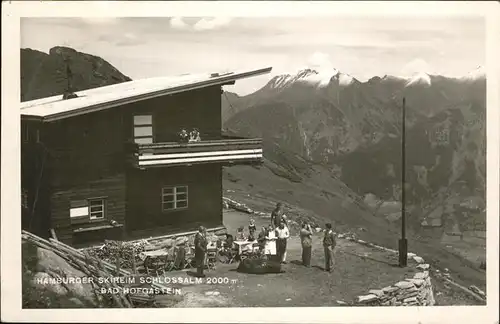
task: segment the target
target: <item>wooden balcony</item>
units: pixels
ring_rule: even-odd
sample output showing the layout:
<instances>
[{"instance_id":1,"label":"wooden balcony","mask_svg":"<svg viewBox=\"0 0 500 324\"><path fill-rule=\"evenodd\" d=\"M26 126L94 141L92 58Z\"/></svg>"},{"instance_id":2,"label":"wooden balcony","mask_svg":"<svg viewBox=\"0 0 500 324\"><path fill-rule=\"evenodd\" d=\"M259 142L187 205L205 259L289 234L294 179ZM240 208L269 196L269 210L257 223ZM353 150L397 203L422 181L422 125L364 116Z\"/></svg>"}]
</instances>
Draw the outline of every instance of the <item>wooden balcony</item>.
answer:
<instances>
[{"instance_id":1,"label":"wooden balcony","mask_svg":"<svg viewBox=\"0 0 500 324\"><path fill-rule=\"evenodd\" d=\"M262 162L263 154L261 139L232 139L210 140L187 143L177 143L171 142L147 144L137 144L134 161L134 165L139 168L162 167L199 164L208 163L221 163L225 165L240 164L257 164Z\"/></svg>"}]
</instances>

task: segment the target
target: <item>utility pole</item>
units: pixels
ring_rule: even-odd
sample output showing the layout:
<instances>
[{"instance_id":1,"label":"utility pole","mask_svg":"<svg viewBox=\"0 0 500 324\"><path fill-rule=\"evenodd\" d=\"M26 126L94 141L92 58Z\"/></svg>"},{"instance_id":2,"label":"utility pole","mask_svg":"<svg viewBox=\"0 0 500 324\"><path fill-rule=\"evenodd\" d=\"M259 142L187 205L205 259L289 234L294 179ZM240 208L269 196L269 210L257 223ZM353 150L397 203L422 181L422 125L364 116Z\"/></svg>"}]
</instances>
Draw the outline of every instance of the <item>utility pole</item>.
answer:
<instances>
[{"instance_id":1,"label":"utility pole","mask_svg":"<svg viewBox=\"0 0 500 324\"><path fill-rule=\"evenodd\" d=\"M406 133L405 106L406 101L403 97L402 116L402 122L401 137L402 141L401 145L402 157L402 162L401 166L402 174L401 189L402 187L401 198L401 238L399 241L399 267L406 267L407 263L408 243L406 237L406 210L405 206L406 176L406 162L405 131Z\"/></svg>"}]
</instances>

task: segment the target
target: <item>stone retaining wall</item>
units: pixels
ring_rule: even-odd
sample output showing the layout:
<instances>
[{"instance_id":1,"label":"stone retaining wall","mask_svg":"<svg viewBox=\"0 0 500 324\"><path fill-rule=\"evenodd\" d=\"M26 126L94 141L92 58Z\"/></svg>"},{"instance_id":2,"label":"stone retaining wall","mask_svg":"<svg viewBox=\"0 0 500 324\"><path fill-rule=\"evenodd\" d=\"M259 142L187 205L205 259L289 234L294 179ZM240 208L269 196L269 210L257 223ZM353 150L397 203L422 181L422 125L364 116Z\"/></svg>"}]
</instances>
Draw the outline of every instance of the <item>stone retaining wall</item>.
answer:
<instances>
[{"instance_id":1,"label":"stone retaining wall","mask_svg":"<svg viewBox=\"0 0 500 324\"><path fill-rule=\"evenodd\" d=\"M431 306L435 305L433 289L430 276L428 271L423 271L415 274L413 278L409 278L394 284L394 285L375 290L370 290L368 295L358 296L358 300L354 303L357 305L376 306Z\"/></svg>"},{"instance_id":2,"label":"stone retaining wall","mask_svg":"<svg viewBox=\"0 0 500 324\"><path fill-rule=\"evenodd\" d=\"M433 306L435 303L433 288L429 272L430 265L425 263L424 259L413 253L408 253L408 258L415 261L418 272L411 278L407 278L392 285L379 289L373 289L369 291L367 295L358 296L357 301L354 301L354 305L367 306ZM355 234L347 233L337 235L339 238L343 238L350 241L373 248L392 253L397 253L398 251L384 247L358 239Z\"/></svg>"}]
</instances>

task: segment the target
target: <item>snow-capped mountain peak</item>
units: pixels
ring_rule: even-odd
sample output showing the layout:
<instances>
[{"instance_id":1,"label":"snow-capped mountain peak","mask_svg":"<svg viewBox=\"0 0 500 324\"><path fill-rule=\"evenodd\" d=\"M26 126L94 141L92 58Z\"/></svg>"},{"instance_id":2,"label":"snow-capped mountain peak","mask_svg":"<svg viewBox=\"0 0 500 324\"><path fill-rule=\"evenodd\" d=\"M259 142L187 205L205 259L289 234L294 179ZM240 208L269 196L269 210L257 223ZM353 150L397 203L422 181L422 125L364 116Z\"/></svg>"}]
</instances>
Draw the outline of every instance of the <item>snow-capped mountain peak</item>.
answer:
<instances>
[{"instance_id":1,"label":"snow-capped mountain peak","mask_svg":"<svg viewBox=\"0 0 500 324\"><path fill-rule=\"evenodd\" d=\"M410 78L408 80L406 86L422 85L429 86L431 85L431 77L426 73L420 72L415 74Z\"/></svg>"},{"instance_id":2,"label":"snow-capped mountain peak","mask_svg":"<svg viewBox=\"0 0 500 324\"><path fill-rule=\"evenodd\" d=\"M355 78L347 74L342 73L338 70L333 68L329 69L314 69L307 68L299 70L296 74L285 74L274 77L268 85L273 88L286 88L296 83L304 83L314 85L318 87L325 87L335 80L342 86L347 86L355 82Z\"/></svg>"}]
</instances>

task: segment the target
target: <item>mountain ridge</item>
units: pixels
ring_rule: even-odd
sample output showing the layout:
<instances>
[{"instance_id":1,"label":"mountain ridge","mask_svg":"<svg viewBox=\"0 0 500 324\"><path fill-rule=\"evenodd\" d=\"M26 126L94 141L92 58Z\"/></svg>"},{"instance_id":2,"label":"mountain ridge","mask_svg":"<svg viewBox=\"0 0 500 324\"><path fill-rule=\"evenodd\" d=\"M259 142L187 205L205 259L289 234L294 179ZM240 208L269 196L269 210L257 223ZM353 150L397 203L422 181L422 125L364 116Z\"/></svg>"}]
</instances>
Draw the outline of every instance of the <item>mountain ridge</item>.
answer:
<instances>
[{"instance_id":1,"label":"mountain ridge","mask_svg":"<svg viewBox=\"0 0 500 324\"><path fill-rule=\"evenodd\" d=\"M486 72L483 66L478 66L477 68L459 77L453 77L436 74L432 74L424 71L417 72L412 75L407 77L391 75L378 76L374 76L365 81L361 81L354 77L335 68L323 69L308 68L308 67L300 69L295 72L287 73L282 73L274 76L262 88L268 87L275 88L284 87L294 82L307 82L307 79L313 77L313 79L308 81L311 83L318 83L319 86L326 86L330 82L335 79L339 80L342 85L346 86L352 83L369 83L372 79L395 80L405 81L409 84L423 80L428 84L431 77L437 77L446 78L451 80L464 81L473 81L486 78ZM315 76L317 79L313 80Z\"/></svg>"},{"instance_id":2,"label":"mountain ridge","mask_svg":"<svg viewBox=\"0 0 500 324\"><path fill-rule=\"evenodd\" d=\"M485 150L486 76L482 67L462 77L456 78L421 73L408 78L390 76L374 77L365 82L353 82L346 86L340 85L334 77L340 73L337 69L327 83L302 82L301 78L319 75L315 70L304 70L295 77L285 75L288 82L285 87L273 86L281 78L275 77L255 93L245 96L232 96L231 111L226 108L229 103L223 97L223 114L225 126L244 136L254 136L263 137L265 142L275 143L311 161L328 165L340 173L340 179L362 196L373 194L383 200L397 200L400 189L400 164L401 112L402 100L406 97L407 109L406 121L408 146L415 148L408 153L408 178L413 186L408 195L410 206L416 208L418 216L425 220L435 206L441 204L456 205L455 192L465 193L463 199L476 198L485 203ZM452 206L447 209L453 214L456 208ZM465 188L458 183L465 182Z\"/></svg>"}]
</instances>

